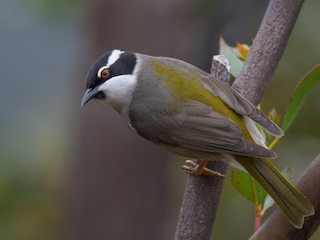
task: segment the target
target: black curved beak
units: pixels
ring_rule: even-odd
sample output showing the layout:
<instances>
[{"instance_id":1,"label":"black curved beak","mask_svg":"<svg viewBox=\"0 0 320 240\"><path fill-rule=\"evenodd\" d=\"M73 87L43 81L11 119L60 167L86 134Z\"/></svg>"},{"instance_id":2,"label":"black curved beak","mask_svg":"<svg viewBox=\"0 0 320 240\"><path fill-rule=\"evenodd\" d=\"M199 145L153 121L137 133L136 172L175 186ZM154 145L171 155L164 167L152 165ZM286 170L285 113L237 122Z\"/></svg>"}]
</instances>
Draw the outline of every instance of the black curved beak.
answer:
<instances>
[{"instance_id":1,"label":"black curved beak","mask_svg":"<svg viewBox=\"0 0 320 240\"><path fill-rule=\"evenodd\" d=\"M81 107L82 107L88 102L96 96L99 92L98 88L97 87L93 89L90 88L85 91L87 92L85 92L81 102Z\"/></svg>"}]
</instances>

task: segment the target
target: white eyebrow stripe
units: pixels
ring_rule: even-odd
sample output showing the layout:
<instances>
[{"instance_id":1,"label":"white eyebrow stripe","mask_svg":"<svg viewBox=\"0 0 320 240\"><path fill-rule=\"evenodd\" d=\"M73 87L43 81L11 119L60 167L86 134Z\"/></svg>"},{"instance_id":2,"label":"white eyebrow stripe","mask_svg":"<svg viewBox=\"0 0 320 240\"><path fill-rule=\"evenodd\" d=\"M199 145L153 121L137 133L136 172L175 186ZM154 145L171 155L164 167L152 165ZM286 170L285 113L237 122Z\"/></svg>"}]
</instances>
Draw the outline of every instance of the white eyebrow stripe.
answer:
<instances>
[{"instance_id":1,"label":"white eyebrow stripe","mask_svg":"<svg viewBox=\"0 0 320 240\"><path fill-rule=\"evenodd\" d=\"M113 50L108 60L108 62L106 66L109 67L117 61L120 57L120 56L123 52L124 51L117 50Z\"/></svg>"}]
</instances>

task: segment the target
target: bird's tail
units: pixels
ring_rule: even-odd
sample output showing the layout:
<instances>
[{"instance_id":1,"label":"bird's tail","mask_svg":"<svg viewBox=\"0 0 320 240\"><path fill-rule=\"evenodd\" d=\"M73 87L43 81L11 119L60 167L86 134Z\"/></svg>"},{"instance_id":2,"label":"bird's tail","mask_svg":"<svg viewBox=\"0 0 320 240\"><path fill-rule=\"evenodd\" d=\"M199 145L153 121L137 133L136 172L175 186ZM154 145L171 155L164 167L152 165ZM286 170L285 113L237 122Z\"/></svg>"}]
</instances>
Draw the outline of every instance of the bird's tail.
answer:
<instances>
[{"instance_id":1,"label":"bird's tail","mask_svg":"<svg viewBox=\"0 0 320 240\"><path fill-rule=\"evenodd\" d=\"M309 216L314 214L314 209L312 205L306 197L296 188L292 184L286 180L282 174L277 170L270 160L266 159L253 158L249 159L245 157L240 156L236 156L237 161L252 175L269 194L274 200L278 205L288 219L292 225L299 229L302 228L304 221L304 217Z\"/></svg>"}]
</instances>

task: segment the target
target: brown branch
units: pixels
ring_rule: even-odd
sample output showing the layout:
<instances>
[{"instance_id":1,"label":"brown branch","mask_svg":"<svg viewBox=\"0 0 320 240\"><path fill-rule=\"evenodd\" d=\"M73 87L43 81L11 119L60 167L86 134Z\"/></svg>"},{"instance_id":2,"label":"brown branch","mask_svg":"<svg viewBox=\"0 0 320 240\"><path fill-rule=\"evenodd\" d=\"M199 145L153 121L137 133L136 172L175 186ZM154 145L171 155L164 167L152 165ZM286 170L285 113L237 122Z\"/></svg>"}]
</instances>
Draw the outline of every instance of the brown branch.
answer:
<instances>
[{"instance_id":1,"label":"brown branch","mask_svg":"<svg viewBox=\"0 0 320 240\"><path fill-rule=\"evenodd\" d=\"M178 240L201 239L205 240L210 239L211 231L217 209L223 183L222 178L218 178L207 176L190 176L187 183L177 226L176 231L175 239ZM227 165L220 162L209 162L207 167L221 173L226 173Z\"/></svg>"},{"instance_id":2,"label":"brown branch","mask_svg":"<svg viewBox=\"0 0 320 240\"><path fill-rule=\"evenodd\" d=\"M233 85L233 87L249 100L256 104L261 100L266 89L279 62L293 27L304 0L271 0L269 4L262 22L248 57L239 76ZM190 176L186 188L177 226L175 237L176 240L197 239L206 240L210 239L211 231L216 213L220 195L224 180L216 178L210 178L203 176L200 177ZM212 162L208 167L225 175L227 167L225 163L221 162Z\"/></svg>"},{"instance_id":3,"label":"brown branch","mask_svg":"<svg viewBox=\"0 0 320 240\"><path fill-rule=\"evenodd\" d=\"M268 86L274 72L280 60L294 25L304 1L305 0L272 0L269 4L257 35L255 39L245 64L237 79L233 85L234 88L250 101L257 104L261 101L263 94Z\"/></svg>"},{"instance_id":4,"label":"brown branch","mask_svg":"<svg viewBox=\"0 0 320 240\"><path fill-rule=\"evenodd\" d=\"M279 209L275 210L271 216L267 220L260 228L252 237L251 239L260 240L274 239L289 240L296 240L309 239L315 231L320 225L320 191L315 191L314 185L320 183L320 154L317 157L304 172L300 178L297 184L297 188L301 190L313 204L315 208L315 215L307 218L304 225L302 229L297 229L292 226L282 214Z\"/></svg>"}]
</instances>

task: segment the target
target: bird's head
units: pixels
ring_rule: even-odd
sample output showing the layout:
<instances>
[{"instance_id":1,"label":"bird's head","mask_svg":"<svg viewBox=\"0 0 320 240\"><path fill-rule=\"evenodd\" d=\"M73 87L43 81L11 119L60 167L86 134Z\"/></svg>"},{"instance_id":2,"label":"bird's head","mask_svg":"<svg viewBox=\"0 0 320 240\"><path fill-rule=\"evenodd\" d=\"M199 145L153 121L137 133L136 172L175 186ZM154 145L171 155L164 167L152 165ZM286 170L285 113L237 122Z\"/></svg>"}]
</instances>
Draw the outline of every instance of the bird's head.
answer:
<instances>
[{"instance_id":1,"label":"bird's head","mask_svg":"<svg viewBox=\"0 0 320 240\"><path fill-rule=\"evenodd\" d=\"M137 62L137 58L136 54L118 50L114 50L106 53L96 60L96 61L91 67L87 75L86 82L86 90L81 103L82 107L92 99L95 99L105 104L110 105L118 111L120 111L132 93L136 85L137 79L135 72Z\"/></svg>"}]
</instances>

